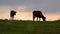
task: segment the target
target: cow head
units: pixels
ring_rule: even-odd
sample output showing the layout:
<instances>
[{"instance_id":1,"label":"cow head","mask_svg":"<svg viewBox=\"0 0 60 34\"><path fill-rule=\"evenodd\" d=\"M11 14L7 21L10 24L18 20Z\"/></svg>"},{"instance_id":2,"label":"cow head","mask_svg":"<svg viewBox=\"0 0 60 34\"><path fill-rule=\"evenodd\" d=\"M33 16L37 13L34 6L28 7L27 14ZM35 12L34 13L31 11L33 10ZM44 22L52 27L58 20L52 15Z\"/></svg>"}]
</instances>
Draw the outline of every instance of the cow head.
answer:
<instances>
[{"instance_id":1,"label":"cow head","mask_svg":"<svg viewBox=\"0 0 60 34\"><path fill-rule=\"evenodd\" d=\"M46 21L46 17L42 17L43 21Z\"/></svg>"},{"instance_id":2,"label":"cow head","mask_svg":"<svg viewBox=\"0 0 60 34\"><path fill-rule=\"evenodd\" d=\"M16 15L16 12L14 12L14 15Z\"/></svg>"}]
</instances>

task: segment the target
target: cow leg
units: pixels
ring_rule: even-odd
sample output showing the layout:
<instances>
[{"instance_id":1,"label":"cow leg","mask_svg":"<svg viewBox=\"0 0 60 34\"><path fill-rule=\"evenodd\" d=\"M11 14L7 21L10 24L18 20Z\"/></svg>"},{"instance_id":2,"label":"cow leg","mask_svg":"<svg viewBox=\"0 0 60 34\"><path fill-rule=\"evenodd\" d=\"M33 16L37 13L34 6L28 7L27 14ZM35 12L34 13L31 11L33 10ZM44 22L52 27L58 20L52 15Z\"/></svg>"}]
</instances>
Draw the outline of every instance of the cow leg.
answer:
<instances>
[{"instance_id":1,"label":"cow leg","mask_svg":"<svg viewBox=\"0 0 60 34\"><path fill-rule=\"evenodd\" d=\"M42 17L43 21L46 21L46 17Z\"/></svg>"},{"instance_id":2,"label":"cow leg","mask_svg":"<svg viewBox=\"0 0 60 34\"><path fill-rule=\"evenodd\" d=\"M10 20L14 20L14 16L12 16L11 15Z\"/></svg>"},{"instance_id":3,"label":"cow leg","mask_svg":"<svg viewBox=\"0 0 60 34\"><path fill-rule=\"evenodd\" d=\"M40 17L39 20L40 22Z\"/></svg>"},{"instance_id":4,"label":"cow leg","mask_svg":"<svg viewBox=\"0 0 60 34\"><path fill-rule=\"evenodd\" d=\"M13 15L12 20L14 20L14 16Z\"/></svg>"},{"instance_id":5,"label":"cow leg","mask_svg":"<svg viewBox=\"0 0 60 34\"><path fill-rule=\"evenodd\" d=\"M37 20L38 22L38 18L37 16Z\"/></svg>"},{"instance_id":6,"label":"cow leg","mask_svg":"<svg viewBox=\"0 0 60 34\"><path fill-rule=\"evenodd\" d=\"M35 18L36 17L33 17L33 22Z\"/></svg>"}]
</instances>

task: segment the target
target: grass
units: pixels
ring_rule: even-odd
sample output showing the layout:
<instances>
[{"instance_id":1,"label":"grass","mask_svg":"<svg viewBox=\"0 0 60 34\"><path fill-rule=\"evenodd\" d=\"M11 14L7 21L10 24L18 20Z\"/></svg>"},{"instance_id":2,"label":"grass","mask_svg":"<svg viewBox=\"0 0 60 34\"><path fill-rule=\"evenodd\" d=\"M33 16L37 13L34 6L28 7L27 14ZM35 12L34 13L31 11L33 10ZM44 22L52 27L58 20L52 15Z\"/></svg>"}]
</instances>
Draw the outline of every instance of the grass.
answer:
<instances>
[{"instance_id":1,"label":"grass","mask_svg":"<svg viewBox=\"0 0 60 34\"><path fill-rule=\"evenodd\" d=\"M60 34L60 20L52 21L44 21L46 22L38 21L24 21L20 20L22 21L16 20L9 21L7 20L0 20L0 34Z\"/></svg>"}]
</instances>

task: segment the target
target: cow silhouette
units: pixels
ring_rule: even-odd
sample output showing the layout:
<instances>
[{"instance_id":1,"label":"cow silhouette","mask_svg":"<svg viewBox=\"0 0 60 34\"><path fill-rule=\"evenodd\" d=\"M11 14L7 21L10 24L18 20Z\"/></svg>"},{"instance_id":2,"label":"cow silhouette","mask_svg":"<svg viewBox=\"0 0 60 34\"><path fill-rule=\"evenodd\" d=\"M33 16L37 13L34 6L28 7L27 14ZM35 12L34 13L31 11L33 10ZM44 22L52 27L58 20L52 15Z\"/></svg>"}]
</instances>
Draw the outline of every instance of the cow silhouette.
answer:
<instances>
[{"instance_id":1,"label":"cow silhouette","mask_svg":"<svg viewBox=\"0 0 60 34\"><path fill-rule=\"evenodd\" d=\"M46 21L45 19L47 18L45 17L44 16L41 11L33 11L33 22L36 16L37 17L37 21L39 17L39 22L41 17L43 21Z\"/></svg>"},{"instance_id":2,"label":"cow silhouette","mask_svg":"<svg viewBox=\"0 0 60 34\"><path fill-rule=\"evenodd\" d=\"M16 15L16 11L12 10L10 13L10 19L13 20L14 20L14 15Z\"/></svg>"}]
</instances>

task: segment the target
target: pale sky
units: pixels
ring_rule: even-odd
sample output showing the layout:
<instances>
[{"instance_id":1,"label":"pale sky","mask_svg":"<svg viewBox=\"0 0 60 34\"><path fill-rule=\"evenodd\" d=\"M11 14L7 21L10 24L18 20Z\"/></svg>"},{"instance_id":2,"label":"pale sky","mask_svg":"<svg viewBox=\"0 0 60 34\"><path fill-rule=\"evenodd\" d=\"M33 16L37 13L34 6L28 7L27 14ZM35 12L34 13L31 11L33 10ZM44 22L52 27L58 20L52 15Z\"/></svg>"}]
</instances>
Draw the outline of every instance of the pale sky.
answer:
<instances>
[{"instance_id":1,"label":"pale sky","mask_svg":"<svg viewBox=\"0 0 60 34\"><path fill-rule=\"evenodd\" d=\"M8 18L9 19L9 13L11 10L14 10L17 11L17 15L15 16L15 19L22 19L22 20L32 20L32 12L33 10L41 10L42 12L47 17L47 20L56 20L56 19L60 19L60 0L0 0L0 14L1 16L0 16L0 19L5 19L5 18ZM27 16L27 18L26 18L26 15L30 15L30 16ZM25 17L22 16L24 14ZM20 15L20 18L18 17ZM24 13L22 14L22 13ZM21 13L20 13L21 12ZM3 18L2 18L3 17ZM23 17L23 18L22 17ZM30 18L29 18L30 17Z\"/></svg>"}]
</instances>

